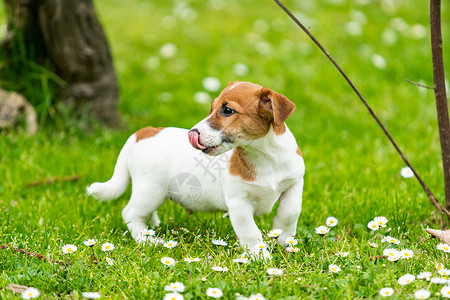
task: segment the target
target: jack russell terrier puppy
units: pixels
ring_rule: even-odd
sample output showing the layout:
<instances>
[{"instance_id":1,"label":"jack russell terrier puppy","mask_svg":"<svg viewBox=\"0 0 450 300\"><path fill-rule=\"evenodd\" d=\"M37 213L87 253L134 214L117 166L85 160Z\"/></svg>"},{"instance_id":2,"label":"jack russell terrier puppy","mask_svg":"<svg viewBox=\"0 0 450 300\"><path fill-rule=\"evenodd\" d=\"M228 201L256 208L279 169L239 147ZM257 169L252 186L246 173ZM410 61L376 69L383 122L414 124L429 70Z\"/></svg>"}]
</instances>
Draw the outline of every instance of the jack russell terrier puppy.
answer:
<instances>
[{"instance_id":1,"label":"jack russell terrier puppy","mask_svg":"<svg viewBox=\"0 0 450 300\"><path fill-rule=\"evenodd\" d=\"M188 212L197 211L207 212L218 211L228 211L232 226L242 246L254 251L263 240L261 232L255 223L254 217L270 213L275 203L279 200L277 213L273 220L273 228L283 230L278 238L280 244L285 245L285 239L296 234L297 223L301 210L304 172L305 168L301 152L293 135L284 122L295 111L295 105L286 97L260 85L247 82L231 82L212 103L209 115L190 130L175 128L144 128L131 135L119 154L112 178L105 183L94 183L87 188L87 193L102 201L112 200L120 196L126 189L132 179L132 192L130 200L123 210L122 215L134 239L140 242L150 216L150 226L158 226L160 222L157 213L158 208L169 198L183 206Z\"/></svg>"}]
</instances>

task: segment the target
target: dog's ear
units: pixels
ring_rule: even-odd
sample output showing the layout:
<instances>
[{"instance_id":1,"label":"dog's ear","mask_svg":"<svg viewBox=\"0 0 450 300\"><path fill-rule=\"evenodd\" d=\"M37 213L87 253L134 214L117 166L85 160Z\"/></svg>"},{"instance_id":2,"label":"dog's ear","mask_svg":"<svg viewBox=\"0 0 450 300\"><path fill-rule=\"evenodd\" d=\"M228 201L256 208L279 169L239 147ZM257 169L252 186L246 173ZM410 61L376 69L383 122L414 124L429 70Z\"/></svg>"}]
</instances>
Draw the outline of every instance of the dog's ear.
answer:
<instances>
[{"instance_id":1,"label":"dog's ear","mask_svg":"<svg viewBox=\"0 0 450 300\"><path fill-rule=\"evenodd\" d=\"M286 97L285 96L275 92L268 88L264 87L259 92L259 111L261 115L265 117L273 120L274 126L278 126L282 125L285 120L294 112L295 108L295 104Z\"/></svg>"}]
</instances>

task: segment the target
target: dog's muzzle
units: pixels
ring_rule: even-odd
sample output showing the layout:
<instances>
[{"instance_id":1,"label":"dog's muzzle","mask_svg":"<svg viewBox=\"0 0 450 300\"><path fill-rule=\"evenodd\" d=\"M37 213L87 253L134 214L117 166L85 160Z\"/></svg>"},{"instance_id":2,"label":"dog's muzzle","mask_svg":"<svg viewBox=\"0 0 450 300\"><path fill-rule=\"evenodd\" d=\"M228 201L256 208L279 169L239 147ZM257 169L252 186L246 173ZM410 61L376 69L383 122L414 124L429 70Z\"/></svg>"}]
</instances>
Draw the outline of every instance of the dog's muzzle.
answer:
<instances>
[{"instance_id":1,"label":"dog's muzzle","mask_svg":"<svg viewBox=\"0 0 450 300\"><path fill-rule=\"evenodd\" d=\"M199 150L203 150L208 148L201 144L200 145L200 140L199 142L200 136L200 132L196 129L191 129L188 133L188 137L189 141L193 147Z\"/></svg>"}]
</instances>

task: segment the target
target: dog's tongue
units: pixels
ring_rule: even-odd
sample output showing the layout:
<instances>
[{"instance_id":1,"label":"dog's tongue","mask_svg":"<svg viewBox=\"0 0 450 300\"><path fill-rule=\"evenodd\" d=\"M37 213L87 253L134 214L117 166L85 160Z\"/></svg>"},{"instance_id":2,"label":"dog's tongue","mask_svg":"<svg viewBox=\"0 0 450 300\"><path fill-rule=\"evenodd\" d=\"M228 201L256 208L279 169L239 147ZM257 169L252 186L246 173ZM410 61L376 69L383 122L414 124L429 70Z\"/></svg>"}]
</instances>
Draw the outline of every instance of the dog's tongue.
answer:
<instances>
[{"instance_id":1,"label":"dog's tongue","mask_svg":"<svg viewBox=\"0 0 450 300\"><path fill-rule=\"evenodd\" d=\"M199 143L199 133L195 131L189 131L188 134L189 141L193 147L199 150L202 150L207 148Z\"/></svg>"}]
</instances>

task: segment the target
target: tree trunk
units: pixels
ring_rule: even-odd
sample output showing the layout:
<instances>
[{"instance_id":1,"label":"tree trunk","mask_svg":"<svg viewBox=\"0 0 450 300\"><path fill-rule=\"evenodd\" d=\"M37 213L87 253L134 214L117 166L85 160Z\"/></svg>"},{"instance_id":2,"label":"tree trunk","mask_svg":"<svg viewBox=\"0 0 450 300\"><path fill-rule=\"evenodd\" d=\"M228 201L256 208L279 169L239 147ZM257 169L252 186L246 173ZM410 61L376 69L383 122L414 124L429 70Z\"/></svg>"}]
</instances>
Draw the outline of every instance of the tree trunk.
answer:
<instances>
[{"instance_id":1,"label":"tree trunk","mask_svg":"<svg viewBox=\"0 0 450 300\"><path fill-rule=\"evenodd\" d=\"M77 113L81 114L87 112L97 120L106 125L116 127L120 125L120 117L117 109L119 93L117 78L107 40L101 25L96 15L92 0L4 0L6 5L8 17L8 33L2 44L7 46L18 34L23 36L25 44L31 44L38 51L38 55L47 59L51 62L53 72L63 79L67 84L62 92L63 102L74 106Z\"/></svg>"},{"instance_id":2,"label":"tree trunk","mask_svg":"<svg viewBox=\"0 0 450 300\"><path fill-rule=\"evenodd\" d=\"M450 127L448 107L447 103L445 81L443 57L442 45L441 22L440 9L441 11L441 0L430 0L430 22L431 38L434 88L437 111L438 123L440 138L442 158L444 178L445 188L445 207L448 211L450 208Z\"/></svg>"}]
</instances>

